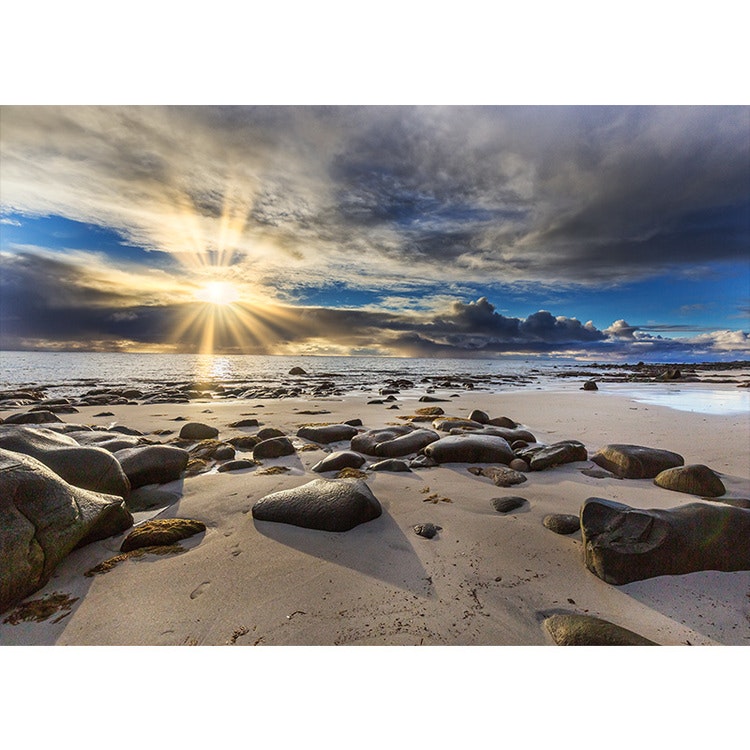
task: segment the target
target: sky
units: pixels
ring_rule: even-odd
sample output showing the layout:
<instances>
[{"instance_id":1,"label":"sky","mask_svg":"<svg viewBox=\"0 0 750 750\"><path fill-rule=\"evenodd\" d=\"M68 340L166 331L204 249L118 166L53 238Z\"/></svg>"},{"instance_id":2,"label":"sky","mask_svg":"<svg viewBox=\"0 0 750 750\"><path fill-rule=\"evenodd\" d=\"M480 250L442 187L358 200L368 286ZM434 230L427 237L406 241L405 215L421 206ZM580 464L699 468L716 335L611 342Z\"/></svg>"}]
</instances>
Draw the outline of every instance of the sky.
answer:
<instances>
[{"instance_id":1,"label":"sky","mask_svg":"<svg viewBox=\"0 0 750 750\"><path fill-rule=\"evenodd\" d=\"M0 345L2 349L366 355L443 357L554 356L602 361L702 361L750 359L750 106L73 106L0 106Z\"/></svg>"}]
</instances>

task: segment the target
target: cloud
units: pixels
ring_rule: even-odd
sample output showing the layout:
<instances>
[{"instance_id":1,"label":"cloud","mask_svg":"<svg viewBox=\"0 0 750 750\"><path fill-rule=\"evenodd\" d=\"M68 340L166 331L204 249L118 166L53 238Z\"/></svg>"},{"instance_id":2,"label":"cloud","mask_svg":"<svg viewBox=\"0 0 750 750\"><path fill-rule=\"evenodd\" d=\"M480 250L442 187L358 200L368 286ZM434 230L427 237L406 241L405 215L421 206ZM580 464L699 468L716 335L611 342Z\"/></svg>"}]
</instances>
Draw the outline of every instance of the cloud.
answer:
<instances>
[{"instance_id":1,"label":"cloud","mask_svg":"<svg viewBox=\"0 0 750 750\"><path fill-rule=\"evenodd\" d=\"M667 272L681 274L701 262L744 259L748 242L749 170L748 107L86 107L3 107L0 184L4 209L29 214L56 214L117 229L131 242L177 255L191 268L234 263L238 271L274 293L301 283L324 283L334 277L353 287L367 286L375 277L384 284L521 280L572 285L615 284Z\"/></svg>"}]
</instances>

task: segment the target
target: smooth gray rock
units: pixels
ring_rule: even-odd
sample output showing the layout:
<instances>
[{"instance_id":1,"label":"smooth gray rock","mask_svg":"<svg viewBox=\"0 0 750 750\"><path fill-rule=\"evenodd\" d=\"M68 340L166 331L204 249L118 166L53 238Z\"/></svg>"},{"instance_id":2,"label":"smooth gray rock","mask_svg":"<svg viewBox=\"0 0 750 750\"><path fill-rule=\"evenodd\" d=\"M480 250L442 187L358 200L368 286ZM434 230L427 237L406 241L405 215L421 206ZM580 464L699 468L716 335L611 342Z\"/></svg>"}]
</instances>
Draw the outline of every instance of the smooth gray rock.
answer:
<instances>
[{"instance_id":1,"label":"smooth gray rock","mask_svg":"<svg viewBox=\"0 0 750 750\"><path fill-rule=\"evenodd\" d=\"M692 503L668 510L638 509L606 499L591 497L581 506L580 517L585 563L588 569L604 581L617 585L663 575L677 575L704 570L733 571L750 569L750 510L721 503Z\"/></svg>"},{"instance_id":2,"label":"smooth gray rock","mask_svg":"<svg viewBox=\"0 0 750 750\"><path fill-rule=\"evenodd\" d=\"M578 441L572 440L566 440L544 447L533 455L529 463L529 467L531 471L539 471L559 465L579 461L585 461L588 457L587 451L584 445Z\"/></svg>"},{"instance_id":3,"label":"smooth gray rock","mask_svg":"<svg viewBox=\"0 0 750 750\"><path fill-rule=\"evenodd\" d=\"M449 434L468 434L489 435L503 438L510 444L520 440L528 442L536 442L535 436L527 430L518 428L514 429L499 427L488 425L483 425L480 429L459 427L455 428L449 430Z\"/></svg>"},{"instance_id":4,"label":"smooth gray rock","mask_svg":"<svg viewBox=\"0 0 750 750\"><path fill-rule=\"evenodd\" d=\"M341 441L348 440L355 436L359 431L351 425L341 424L314 427L312 426L300 428L296 433L298 437L324 444Z\"/></svg>"},{"instance_id":5,"label":"smooth gray rock","mask_svg":"<svg viewBox=\"0 0 750 750\"><path fill-rule=\"evenodd\" d=\"M572 534L578 531L580 527L580 521L577 516L568 514L548 514L543 518L542 523L546 528L556 533L563 535L567 535Z\"/></svg>"},{"instance_id":6,"label":"smooth gray rock","mask_svg":"<svg viewBox=\"0 0 750 750\"><path fill-rule=\"evenodd\" d=\"M266 458L275 458L293 454L296 452L294 447L290 440L285 437L275 437L264 440L254 446L252 453L253 459L256 461Z\"/></svg>"},{"instance_id":7,"label":"smooth gray rock","mask_svg":"<svg viewBox=\"0 0 750 750\"><path fill-rule=\"evenodd\" d=\"M57 566L70 552L85 540L92 541L107 533L118 533L133 524L132 516L126 508L122 497L88 491L67 483L41 462L27 455L0 449L0 613L42 587L47 582Z\"/></svg>"},{"instance_id":8,"label":"smooth gray rock","mask_svg":"<svg viewBox=\"0 0 750 750\"><path fill-rule=\"evenodd\" d=\"M11 415L5 418L5 424L28 424L59 423L63 421L49 410L39 410L20 413Z\"/></svg>"},{"instance_id":9,"label":"smooth gray rock","mask_svg":"<svg viewBox=\"0 0 750 750\"><path fill-rule=\"evenodd\" d=\"M408 462L404 460L395 458L390 458L372 464L367 468L371 471L405 472L410 472L411 470Z\"/></svg>"},{"instance_id":10,"label":"smooth gray rock","mask_svg":"<svg viewBox=\"0 0 750 750\"><path fill-rule=\"evenodd\" d=\"M115 452L115 457L120 463L133 488L151 484L164 484L180 478L186 468L190 456L189 452L181 448L163 445L147 445L136 447L128 448Z\"/></svg>"},{"instance_id":11,"label":"smooth gray rock","mask_svg":"<svg viewBox=\"0 0 750 750\"><path fill-rule=\"evenodd\" d=\"M318 473L333 471L337 471L344 468L359 468L364 464L366 459L361 455L352 451L336 451L327 456L312 467L311 471Z\"/></svg>"},{"instance_id":12,"label":"smooth gray rock","mask_svg":"<svg viewBox=\"0 0 750 750\"><path fill-rule=\"evenodd\" d=\"M483 425L489 423L490 419L489 415L485 412L478 409L474 409L469 415L469 420L475 422L479 423Z\"/></svg>"},{"instance_id":13,"label":"smooth gray rock","mask_svg":"<svg viewBox=\"0 0 750 750\"><path fill-rule=\"evenodd\" d=\"M676 467L660 472L654 479L654 483L663 488L699 496L718 497L726 493L726 488L717 474L707 466L700 464Z\"/></svg>"},{"instance_id":14,"label":"smooth gray rock","mask_svg":"<svg viewBox=\"0 0 750 750\"><path fill-rule=\"evenodd\" d=\"M67 435L75 440L81 445L101 448L112 453L121 450L139 445L139 439L137 436L127 435L112 431L100 431L76 431L66 432Z\"/></svg>"},{"instance_id":15,"label":"smooth gray rock","mask_svg":"<svg viewBox=\"0 0 750 750\"><path fill-rule=\"evenodd\" d=\"M339 532L347 531L358 525L379 517L382 513L381 505L364 481L330 480L321 478L295 488L270 494L255 503L252 509L252 515L256 520L283 523L314 529Z\"/></svg>"},{"instance_id":16,"label":"smooth gray rock","mask_svg":"<svg viewBox=\"0 0 750 750\"><path fill-rule=\"evenodd\" d=\"M423 453L439 463L498 463L507 464L515 457L505 438L487 435L467 435L448 436L431 443L423 449Z\"/></svg>"},{"instance_id":17,"label":"smooth gray rock","mask_svg":"<svg viewBox=\"0 0 750 750\"><path fill-rule=\"evenodd\" d=\"M199 440L216 438L219 433L218 429L209 425L197 422L187 422L181 429L178 437L185 439Z\"/></svg>"},{"instance_id":18,"label":"smooth gray rock","mask_svg":"<svg viewBox=\"0 0 750 750\"><path fill-rule=\"evenodd\" d=\"M601 449L590 458L594 463L620 477L633 479L648 478L653 478L666 469L684 465L684 458L680 455L670 451L642 446L627 444L610 444Z\"/></svg>"},{"instance_id":19,"label":"smooth gray rock","mask_svg":"<svg viewBox=\"0 0 750 750\"><path fill-rule=\"evenodd\" d=\"M255 461L246 459L237 459L228 461L218 467L217 471L221 473L249 469L258 465Z\"/></svg>"},{"instance_id":20,"label":"smooth gray rock","mask_svg":"<svg viewBox=\"0 0 750 750\"><path fill-rule=\"evenodd\" d=\"M360 453L384 458L389 457L393 458L405 456L418 452L431 443L439 439L438 434L431 430L421 428L417 428L412 425L397 425L384 429L370 430L359 434L351 439L351 449Z\"/></svg>"},{"instance_id":21,"label":"smooth gray rock","mask_svg":"<svg viewBox=\"0 0 750 750\"><path fill-rule=\"evenodd\" d=\"M101 448L81 446L69 436L46 428L27 425L5 425L0 425L0 448L32 456L44 464L64 480L77 487L103 493L127 497L130 491L130 483L121 466L112 453Z\"/></svg>"}]
</instances>

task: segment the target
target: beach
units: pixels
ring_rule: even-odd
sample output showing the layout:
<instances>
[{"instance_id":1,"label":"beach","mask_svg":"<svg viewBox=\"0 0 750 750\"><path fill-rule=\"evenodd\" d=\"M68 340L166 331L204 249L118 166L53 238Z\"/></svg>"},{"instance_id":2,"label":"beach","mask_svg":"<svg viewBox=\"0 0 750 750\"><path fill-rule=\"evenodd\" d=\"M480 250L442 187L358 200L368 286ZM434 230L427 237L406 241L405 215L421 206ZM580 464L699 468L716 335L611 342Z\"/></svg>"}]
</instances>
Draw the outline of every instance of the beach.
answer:
<instances>
[{"instance_id":1,"label":"beach","mask_svg":"<svg viewBox=\"0 0 750 750\"><path fill-rule=\"evenodd\" d=\"M297 487L321 476L310 469L333 451L349 449L349 440L324 445L296 436L302 426L362 421L361 431L402 424L421 407L440 406L446 416L465 418L477 408L493 418L505 416L532 433L540 444L574 439L584 444L589 458L606 444L626 443L678 452L688 464L705 464L721 476L729 498L750 498L747 412L713 413L682 410L640 401L603 384L597 392L548 388L492 393L470 390L437 392L442 401L427 404L400 392L390 401L368 394L274 399L193 399L188 403L129 404L103 407L79 405L77 414L59 415L63 421L104 428L123 425L161 443L175 436L185 420L217 427L220 441L273 426L289 437L296 451L243 470L218 472L219 461L202 472L161 486L175 496L171 505L133 513L136 525L153 518L186 518L204 522L206 531L182 541L180 554L127 559L104 573L85 576L93 567L118 554L126 532L75 549L57 568L48 583L27 600L65 593L70 604L44 621L0 622L0 645L208 646L213 645L254 646L421 645L542 646L555 644L543 621L555 614L583 614L607 620L661 645L747 645L750 641L750 571L705 570L612 585L593 574L584 563L581 533L557 534L542 523L548 514L578 515L586 498L596 497L644 509L672 509L701 499L654 485L654 480L588 476L581 471L598 467L586 459L525 473L526 482L506 488L468 470L475 462L444 463L407 472L366 471L362 478L382 507L381 516L340 533L254 519L252 506L268 494ZM494 509L492 499L521 495L526 503L503 514ZM417 535L414 528L423 523L441 527L432 539ZM736 385L713 384L713 393L737 393ZM257 419L258 426L240 428L228 426L241 419ZM153 435L157 430L171 430L173 435ZM4 419L19 409L0 411ZM682 389L705 387L687 382Z\"/></svg>"}]
</instances>

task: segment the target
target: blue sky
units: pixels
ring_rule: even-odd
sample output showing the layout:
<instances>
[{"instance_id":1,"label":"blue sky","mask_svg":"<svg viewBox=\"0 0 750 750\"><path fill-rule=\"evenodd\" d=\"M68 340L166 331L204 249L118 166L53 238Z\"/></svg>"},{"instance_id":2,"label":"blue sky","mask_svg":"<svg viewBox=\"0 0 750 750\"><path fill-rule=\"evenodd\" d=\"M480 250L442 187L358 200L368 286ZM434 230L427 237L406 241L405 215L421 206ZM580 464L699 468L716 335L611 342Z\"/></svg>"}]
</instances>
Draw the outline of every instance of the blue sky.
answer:
<instances>
[{"instance_id":1,"label":"blue sky","mask_svg":"<svg viewBox=\"0 0 750 750\"><path fill-rule=\"evenodd\" d=\"M5 349L56 349L278 353L373 353L454 357L514 354L679 362L750 357L750 107L7 107L0 108L0 254L0 346Z\"/></svg>"}]
</instances>

